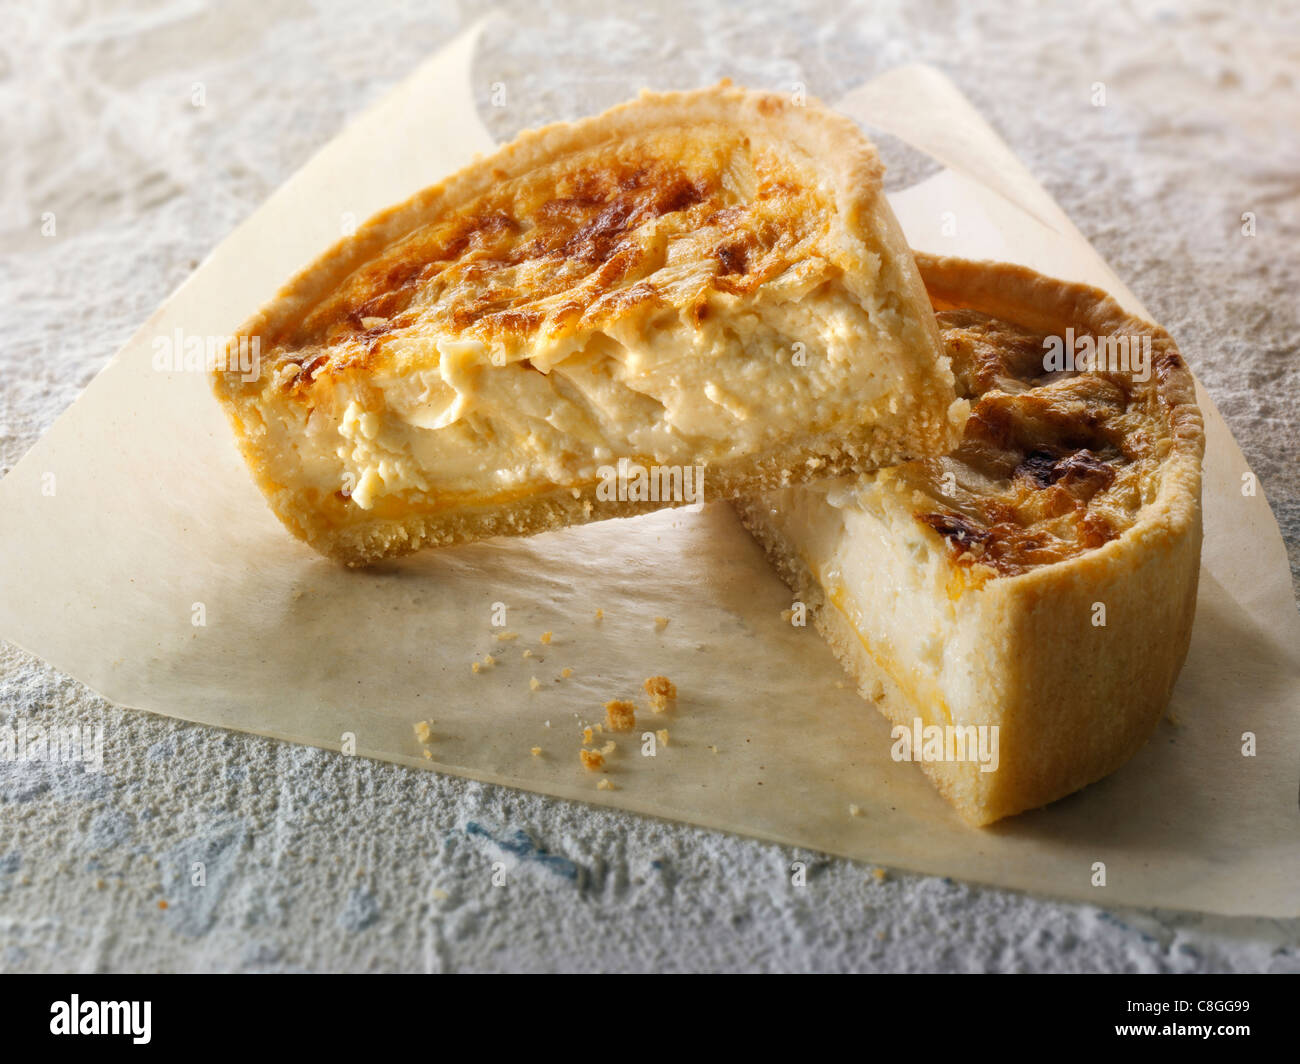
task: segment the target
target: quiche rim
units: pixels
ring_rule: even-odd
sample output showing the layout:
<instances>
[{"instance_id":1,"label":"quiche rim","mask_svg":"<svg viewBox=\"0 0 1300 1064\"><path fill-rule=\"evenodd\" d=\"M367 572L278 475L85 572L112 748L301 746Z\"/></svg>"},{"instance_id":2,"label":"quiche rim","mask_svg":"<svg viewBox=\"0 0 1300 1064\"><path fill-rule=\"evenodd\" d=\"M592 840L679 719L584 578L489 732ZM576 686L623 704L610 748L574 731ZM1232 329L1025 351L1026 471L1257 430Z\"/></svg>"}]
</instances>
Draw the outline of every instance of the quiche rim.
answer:
<instances>
[{"instance_id":1,"label":"quiche rim","mask_svg":"<svg viewBox=\"0 0 1300 1064\"><path fill-rule=\"evenodd\" d=\"M1119 536L1091 550L1019 573L994 575L979 584L978 620L987 634L986 677L998 718L1041 729L1026 753L1012 750L1009 771L1005 746L999 771L982 775L971 763L920 761L920 767L966 823L977 827L1055 801L1116 771L1144 745L1163 716L1189 646L1195 613L1202 537L1201 489L1205 434L1192 375L1167 331L1124 310L1110 295L1096 287L1050 278L1021 265L916 253L916 261L938 310L961 306L1052 333L1072 325L1102 335L1121 331L1152 337L1153 365L1161 354L1174 355L1155 382L1170 429L1171 449L1161 462L1158 495ZM866 698L895 726L910 727L917 714L915 695L902 689L781 532L769 522L770 506L758 495L733 503L743 525L756 539L788 586L808 604L815 626ZM1108 596L1108 628L1091 626L1091 607L1101 593ZM930 530L951 567L957 566L938 533Z\"/></svg>"}]
</instances>

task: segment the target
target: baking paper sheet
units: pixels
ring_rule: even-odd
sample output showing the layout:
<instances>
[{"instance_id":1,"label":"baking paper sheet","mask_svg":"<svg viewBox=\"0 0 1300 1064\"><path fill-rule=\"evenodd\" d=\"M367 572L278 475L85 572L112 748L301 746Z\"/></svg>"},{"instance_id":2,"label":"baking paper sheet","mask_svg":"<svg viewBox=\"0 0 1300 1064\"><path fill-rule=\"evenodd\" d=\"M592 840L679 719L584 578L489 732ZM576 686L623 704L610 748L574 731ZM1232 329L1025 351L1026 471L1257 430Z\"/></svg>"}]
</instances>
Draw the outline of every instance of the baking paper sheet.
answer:
<instances>
[{"instance_id":1,"label":"baking paper sheet","mask_svg":"<svg viewBox=\"0 0 1300 1064\"><path fill-rule=\"evenodd\" d=\"M340 234L344 218L364 219L492 147L476 115L468 73L479 26L446 48L323 150L220 247L142 328L0 486L0 634L121 704L175 717L340 750L354 737L356 753L901 867L1095 902L1281 916L1300 916L1300 817L1297 810L1299 631L1282 540L1262 494L1242 495L1243 457L1206 395L1205 565L1191 650L1166 722L1133 762L1110 778L1050 807L981 831L963 826L913 765L891 762L888 723L852 690L819 636L782 620L791 597L725 504L433 552L353 573L320 558L280 528L251 481L202 373L156 369L157 337L223 336ZM933 154L947 169L892 198L912 244L928 250L1025 262L1050 274L1100 283L1139 312L1142 308L958 92L935 70L907 67L871 82L839 103L851 115ZM604 792L578 763L579 729L616 696L642 704L637 731L619 737ZM666 673L681 691L676 711L657 718L645 712L642 679ZM641 756L639 734L665 727L672 738L654 757ZM431 761L412 732L416 720L432 720ZM1242 757L1242 733L1255 733L1258 756ZM1095 861L1106 862L1106 886L1093 886ZM113 736L107 736L104 767L113 771ZM497 664L472 672L488 653Z\"/></svg>"}]
</instances>

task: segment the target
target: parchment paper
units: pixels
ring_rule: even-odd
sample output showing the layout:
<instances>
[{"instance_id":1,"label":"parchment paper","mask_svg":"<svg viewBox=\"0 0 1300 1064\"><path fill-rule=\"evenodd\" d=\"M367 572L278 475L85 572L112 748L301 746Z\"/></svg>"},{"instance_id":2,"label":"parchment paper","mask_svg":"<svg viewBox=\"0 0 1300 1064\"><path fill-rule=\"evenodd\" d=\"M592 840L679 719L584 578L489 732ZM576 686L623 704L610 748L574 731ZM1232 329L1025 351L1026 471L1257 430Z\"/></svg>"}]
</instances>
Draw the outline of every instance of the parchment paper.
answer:
<instances>
[{"instance_id":1,"label":"parchment paper","mask_svg":"<svg viewBox=\"0 0 1300 1064\"><path fill-rule=\"evenodd\" d=\"M1206 545L1193 644L1166 722L1129 766L1072 798L981 832L962 826L915 766L890 761L888 724L852 690L819 636L782 620L790 596L725 504L614 521L548 535L431 552L364 572L344 571L291 538L271 515L248 475L202 373L154 369L156 337L225 335L297 269L337 239L346 216L360 221L492 147L476 115L468 76L478 26L436 56L323 150L217 249L118 354L0 486L0 634L119 703L171 716L338 750L354 735L356 753L912 869L1095 902L1281 916L1300 916L1296 750L1300 750L1300 634L1282 540L1262 494L1242 495L1243 458L1207 396ZM908 67L870 82L839 103L846 112L931 154L948 169L892 198L914 247L1023 262L1050 274L1099 283L1140 313L1142 308L958 92L935 70ZM579 731L615 696L642 704L636 732L618 736L605 792L578 763ZM676 711L657 717L644 711L643 677L666 673L681 691ZM672 738L654 757L640 756L640 733L665 727ZM417 719L432 721L431 761L412 731ZM1257 757L1241 756L1244 731L1257 736ZM1095 861L1107 864L1106 886L1092 886ZM505 628L493 627L495 604L506 605ZM113 736L106 736L105 769L113 771ZM497 664L471 671L489 653Z\"/></svg>"}]
</instances>

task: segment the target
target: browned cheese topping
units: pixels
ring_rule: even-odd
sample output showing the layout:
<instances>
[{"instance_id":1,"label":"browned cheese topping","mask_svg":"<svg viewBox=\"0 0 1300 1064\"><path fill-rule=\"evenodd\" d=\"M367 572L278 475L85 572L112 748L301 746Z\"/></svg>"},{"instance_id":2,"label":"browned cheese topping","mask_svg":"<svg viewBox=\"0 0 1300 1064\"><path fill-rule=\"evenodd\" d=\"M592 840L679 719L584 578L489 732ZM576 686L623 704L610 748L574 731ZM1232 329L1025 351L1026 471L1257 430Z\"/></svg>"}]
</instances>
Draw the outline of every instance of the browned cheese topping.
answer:
<instances>
[{"instance_id":1,"label":"browned cheese topping","mask_svg":"<svg viewBox=\"0 0 1300 1064\"><path fill-rule=\"evenodd\" d=\"M1081 554L1111 541L1133 524L1141 507L1153 500L1159 486L1159 462L1170 446L1157 388L1160 376L1183 364L1175 353L1157 355L1145 382L1126 371L1046 371L1044 365L1046 335L969 310L947 310L937 314L960 394L971 401L972 413L960 447L948 457L912 462L902 469L907 482L925 496L915 516L944 537L958 562L988 566L1000 575L1014 575Z\"/></svg>"},{"instance_id":2,"label":"browned cheese topping","mask_svg":"<svg viewBox=\"0 0 1300 1064\"><path fill-rule=\"evenodd\" d=\"M699 131L688 148L651 137L633 146L604 145L512 179L396 241L350 277L286 335L271 337L271 359L280 369L283 384L298 393L316 379L370 364L391 341L437 334L485 341L553 339L623 317L636 309L689 309L699 321L708 314L709 293L744 294L785 271L813 268L811 244L825 233L833 210L822 190L801 180L789 160L753 147L747 137L720 128Z\"/></svg>"}]
</instances>

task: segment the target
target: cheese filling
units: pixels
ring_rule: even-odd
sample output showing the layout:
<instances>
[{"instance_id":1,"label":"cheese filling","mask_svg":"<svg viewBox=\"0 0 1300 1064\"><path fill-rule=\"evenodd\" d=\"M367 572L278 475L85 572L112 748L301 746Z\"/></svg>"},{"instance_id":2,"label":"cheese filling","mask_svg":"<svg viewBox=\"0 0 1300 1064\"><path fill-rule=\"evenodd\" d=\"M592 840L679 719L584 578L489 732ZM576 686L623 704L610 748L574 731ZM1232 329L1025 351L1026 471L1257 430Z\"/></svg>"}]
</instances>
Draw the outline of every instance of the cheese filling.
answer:
<instances>
[{"instance_id":1,"label":"cheese filling","mask_svg":"<svg viewBox=\"0 0 1300 1064\"><path fill-rule=\"evenodd\" d=\"M538 341L533 358L498 367L485 361L476 341L452 337L417 342L438 345L438 356L403 374L334 374L316 382L305 427L298 404L267 403L261 413L270 437L322 496L340 492L364 511L389 496L436 508L440 501L591 483L621 456L656 465L719 464L779 447L794 434L832 430L836 424L880 418L897 410L899 396L916 388L908 358L885 342L863 307L838 283L828 282L807 293L795 282L742 313L707 315L698 326L684 320L689 311L662 314L657 321L615 321L583 346ZM856 353L873 342L883 351L869 366Z\"/></svg>"}]
</instances>

